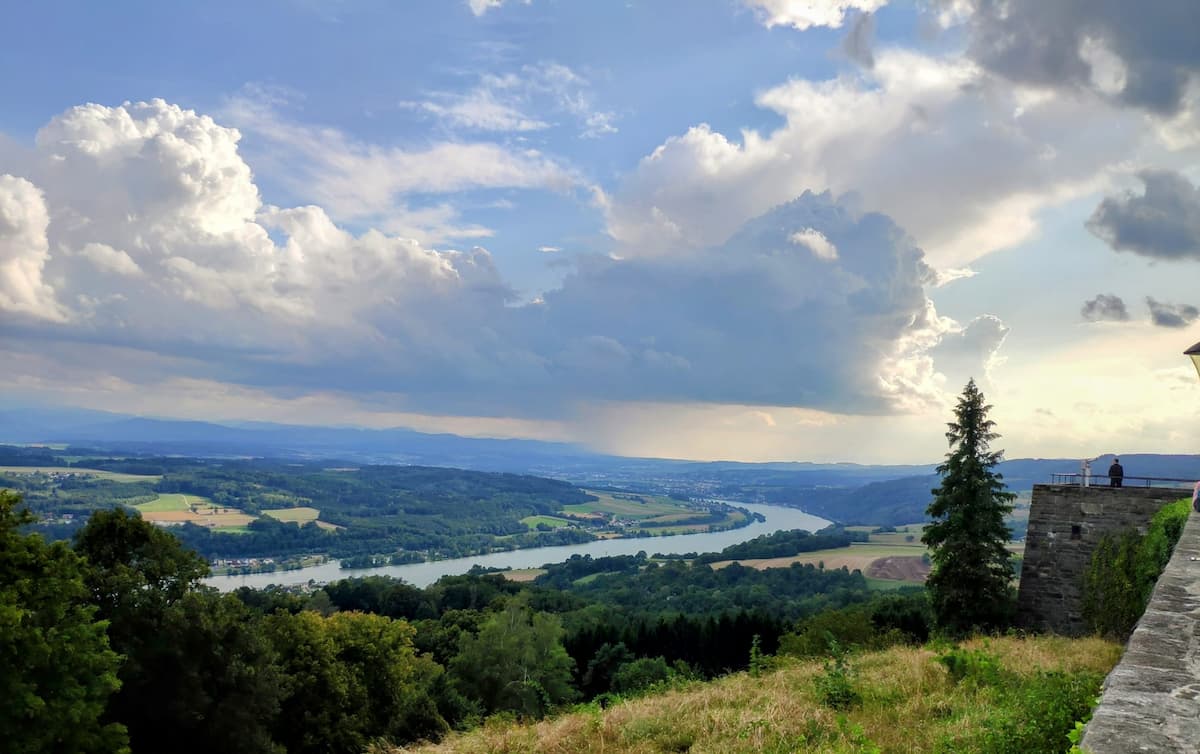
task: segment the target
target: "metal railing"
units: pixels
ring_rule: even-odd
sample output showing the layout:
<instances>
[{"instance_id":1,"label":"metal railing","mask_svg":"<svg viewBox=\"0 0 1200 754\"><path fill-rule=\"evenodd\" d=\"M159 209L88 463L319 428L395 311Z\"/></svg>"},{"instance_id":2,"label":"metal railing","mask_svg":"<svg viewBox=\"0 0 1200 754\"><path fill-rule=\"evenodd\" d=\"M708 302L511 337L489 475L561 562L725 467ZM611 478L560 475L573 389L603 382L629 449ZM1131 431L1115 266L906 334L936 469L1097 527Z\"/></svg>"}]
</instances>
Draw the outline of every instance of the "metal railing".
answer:
<instances>
[{"instance_id":1,"label":"metal railing","mask_svg":"<svg viewBox=\"0 0 1200 754\"><path fill-rule=\"evenodd\" d=\"M1085 476L1077 472L1075 473L1051 473L1051 484L1082 486L1102 488L1116 488L1106 474L1099 474L1095 473ZM1122 487L1162 487L1192 490L1196 484L1197 480L1185 479L1130 476L1121 477Z\"/></svg>"}]
</instances>

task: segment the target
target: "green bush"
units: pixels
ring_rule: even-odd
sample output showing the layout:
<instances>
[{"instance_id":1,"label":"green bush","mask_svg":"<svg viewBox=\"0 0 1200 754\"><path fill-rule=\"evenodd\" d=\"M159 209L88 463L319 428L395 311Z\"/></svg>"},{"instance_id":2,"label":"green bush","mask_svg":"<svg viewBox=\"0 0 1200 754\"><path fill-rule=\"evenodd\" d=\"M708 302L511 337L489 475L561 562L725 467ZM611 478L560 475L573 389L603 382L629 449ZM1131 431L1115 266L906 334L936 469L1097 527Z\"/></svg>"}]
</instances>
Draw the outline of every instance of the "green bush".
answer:
<instances>
[{"instance_id":1,"label":"green bush","mask_svg":"<svg viewBox=\"0 0 1200 754\"><path fill-rule=\"evenodd\" d=\"M1169 560L1190 511L1190 501L1185 499L1167 505L1155 514L1144 537L1134 530L1105 535L1097 545L1085 574L1082 613L1085 622L1094 633L1121 638L1129 635L1144 611L1159 576Z\"/></svg>"},{"instance_id":2,"label":"green bush","mask_svg":"<svg viewBox=\"0 0 1200 754\"><path fill-rule=\"evenodd\" d=\"M854 688L854 671L847 661L848 651L839 645L837 641L830 635L827 640L832 658L824 664L824 673L816 678L816 685L818 696L824 706L837 711L849 710L861 704L862 700L861 694Z\"/></svg>"},{"instance_id":3,"label":"green bush","mask_svg":"<svg viewBox=\"0 0 1200 754\"><path fill-rule=\"evenodd\" d=\"M988 706L989 714L970 728L942 742L940 748L942 752L989 754L1060 754L1070 747L1070 734L1075 728L1077 721L1089 719L1103 679L1100 674L1089 672L1040 671L1032 676L1023 677L1012 674L1001 674L997 685L991 688L995 700Z\"/></svg>"},{"instance_id":4,"label":"green bush","mask_svg":"<svg viewBox=\"0 0 1200 754\"><path fill-rule=\"evenodd\" d=\"M1040 671L1030 675L1022 675L1004 668L997 657L984 649L972 650L953 647L938 655L938 662L945 666L954 682L965 684L984 701L985 716L939 742L938 751L943 754L1057 754L1069 748L1069 736L1079 720L1089 720L1103 678L1101 674L1093 672Z\"/></svg>"},{"instance_id":5,"label":"green bush","mask_svg":"<svg viewBox=\"0 0 1200 754\"><path fill-rule=\"evenodd\" d=\"M998 657L982 649L973 650L954 647L939 655L937 661L946 667L952 680L956 683L967 682L978 687L987 686L996 686L1001 684L1001 667Z\"/></svg>"},{"instance_id":6,"label":"green bush","mask_svg":"<svg viewBox=\"0 0 1200 754\"><path fill-rule=\"evenodd\" d=\"M828 635L834 637L841 646L858 649L881 649L901 643L921 643L929 639L932 617L927 594L923 591L913 593L880 595L865 604L823 611L800 622L794 631L780 636L778 654L800 657L819 657L829 653Z\"/></svg>"}]
</instances>

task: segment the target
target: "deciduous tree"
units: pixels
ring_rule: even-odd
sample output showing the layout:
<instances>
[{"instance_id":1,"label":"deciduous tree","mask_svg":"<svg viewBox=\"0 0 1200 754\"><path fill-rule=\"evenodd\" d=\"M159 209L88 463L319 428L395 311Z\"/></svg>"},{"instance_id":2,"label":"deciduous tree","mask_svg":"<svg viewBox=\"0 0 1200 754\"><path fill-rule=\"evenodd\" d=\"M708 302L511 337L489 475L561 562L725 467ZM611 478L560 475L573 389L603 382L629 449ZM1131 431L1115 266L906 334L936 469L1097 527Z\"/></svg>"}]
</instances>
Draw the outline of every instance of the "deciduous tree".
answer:
<instances>
[{"instance_id":1,"label":"deciduous tree","mask_svg":"<svg viewBox=\"0 0 1200 754\"><path fill-rule=\"evenodd\" d=\"M540 717L552 706L572 699L576 695L571 683L573 661L562 645L563 630L557 616L533 612L523 605L513 602L502 611L494 614L482 624L477 636L463 636L460 654L451 662L451 670L464 696L480 700L486 713L508 710L527 716Z\"/></svg>"},{"instance_id":2,"label":"deciduous tree","mask_svg":"<svg viewBox=\"0 0 1200 754\"><path fill-rule=\"evenodd\" d=\"M21 534L19 527L34 520L20 505L19 496L0 489L0 749L16 752L128 752L124 727L101 720L108 698L119 686L116 671L120 657L109 648L104 622L98 619L82 579L82 560L63 543L46 544L38 534Z\"/></svg>"}]
</instances>

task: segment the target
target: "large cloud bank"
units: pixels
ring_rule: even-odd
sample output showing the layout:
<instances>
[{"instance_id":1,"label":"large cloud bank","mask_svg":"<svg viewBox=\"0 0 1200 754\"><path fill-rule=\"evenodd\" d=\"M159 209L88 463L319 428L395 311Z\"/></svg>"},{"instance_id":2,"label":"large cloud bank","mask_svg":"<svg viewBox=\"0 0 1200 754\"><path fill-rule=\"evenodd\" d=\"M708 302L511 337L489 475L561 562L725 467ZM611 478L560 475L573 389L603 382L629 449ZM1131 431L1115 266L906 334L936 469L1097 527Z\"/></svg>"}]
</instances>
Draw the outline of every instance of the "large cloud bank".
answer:
<instances>
[{"instance_id":1,"label":"large cloud bank","mask_svg":"<svg viewBox=\"0 0 1200 754\"><path fill-rule=\"evenodd\" d=\"M871 70L818 82L798 78L758 93L757 105L782 117L783 124L767 133L749 129L730 136L702 123L668 139L644 159L612 195L608 230L634 253L675 248L700 248L726 240L743 222L816 186L860 194L865 209L886 213L913 235L938 267L957 267L1028 238L1037 229L1036 213L1048 206L1091 191L1112 161L1130 153L1143 137L1144 125L1138 115L1117 112L1102 102L1075 98L1038 96L996 81L968 59L924 55L895 47L877 51ZM1087 140L1066 123L1088 128Z\"/></svg>"},{"instance_id":2,"label":"large cloud bank","mask_svg":"<svg viewBox=\"0 0 1200 754\"><path fill-rule=\"evenodd\" d=\"M1125 104L1161 114L1171 114L1183 107L1190 87L1195 85L1200 71L1200 49L1195 34L1200 25L1200 4L1192 0L1152 0L1144 3L1125 0L940 0L958 18L965 18L970 34L970 55L987 69L1019 83L1042 87L1093 91Z\"/></svg>"},{"instance_id":3,"label":"large cloud bank","mask_svg":"<svg viewBox=\"0 0 1200 754\"><path fill-rule=\"evenodd\" d=\"M532 304L518 305L485 249L439 250L376 230L350 232L316 206L281 208L264 204L238 147L239 133L207 117L158 100L147 103L72 108L43 127L27 159L0 166L0 302L9 352L63 354L134 382L167 373L293 393L320 390L399 396L405 405L435 412L540 416L561 415L580 402L657 400L806 406L849 412L888 412L942 400L945 382L980 373L1005 335L1003 325L988 317L962 327L937 315L924 290L935 278L915 243L888 216L861 211L853 201L809 193L746 224L721 242L671 250L643 246L624 258L583 258L561 286ZM139 358L99 363L102 350L116 347Z\"/></svg>"}]
</instances>

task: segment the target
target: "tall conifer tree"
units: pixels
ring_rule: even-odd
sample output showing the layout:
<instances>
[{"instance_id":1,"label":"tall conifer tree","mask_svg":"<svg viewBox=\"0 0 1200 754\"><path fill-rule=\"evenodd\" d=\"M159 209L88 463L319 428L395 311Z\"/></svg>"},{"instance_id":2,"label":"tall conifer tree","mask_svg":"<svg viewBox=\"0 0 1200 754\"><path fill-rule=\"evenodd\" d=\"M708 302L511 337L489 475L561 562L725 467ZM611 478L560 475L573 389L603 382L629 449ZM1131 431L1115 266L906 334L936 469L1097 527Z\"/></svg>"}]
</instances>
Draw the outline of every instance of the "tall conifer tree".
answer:
<instances>
[{"instance_id":1,"label":"tall conifer tree","mask_svg":"<svg viewBox=\"0 0 1200 754\"><path fill-rule=\"evenodd\" d=\"M955 421L948 423L947 438L952 449L937 470L942 478L940 486L932 491L934 499L926 511L933 521L926 529L922 539L932 550L932 571L927 583L938 627L951 633L962 633L975 629L1002 628L1010 618L1013 604L1011 555L1005 546L1012 535L1004 521L1015 495L1007 491L1000 474L993 470L1002 458L1003 451L990 451L990 443L1000 437L987 417L990 408L972 378L963 390L955 410Z\"/></svg>"}]
</instances>

